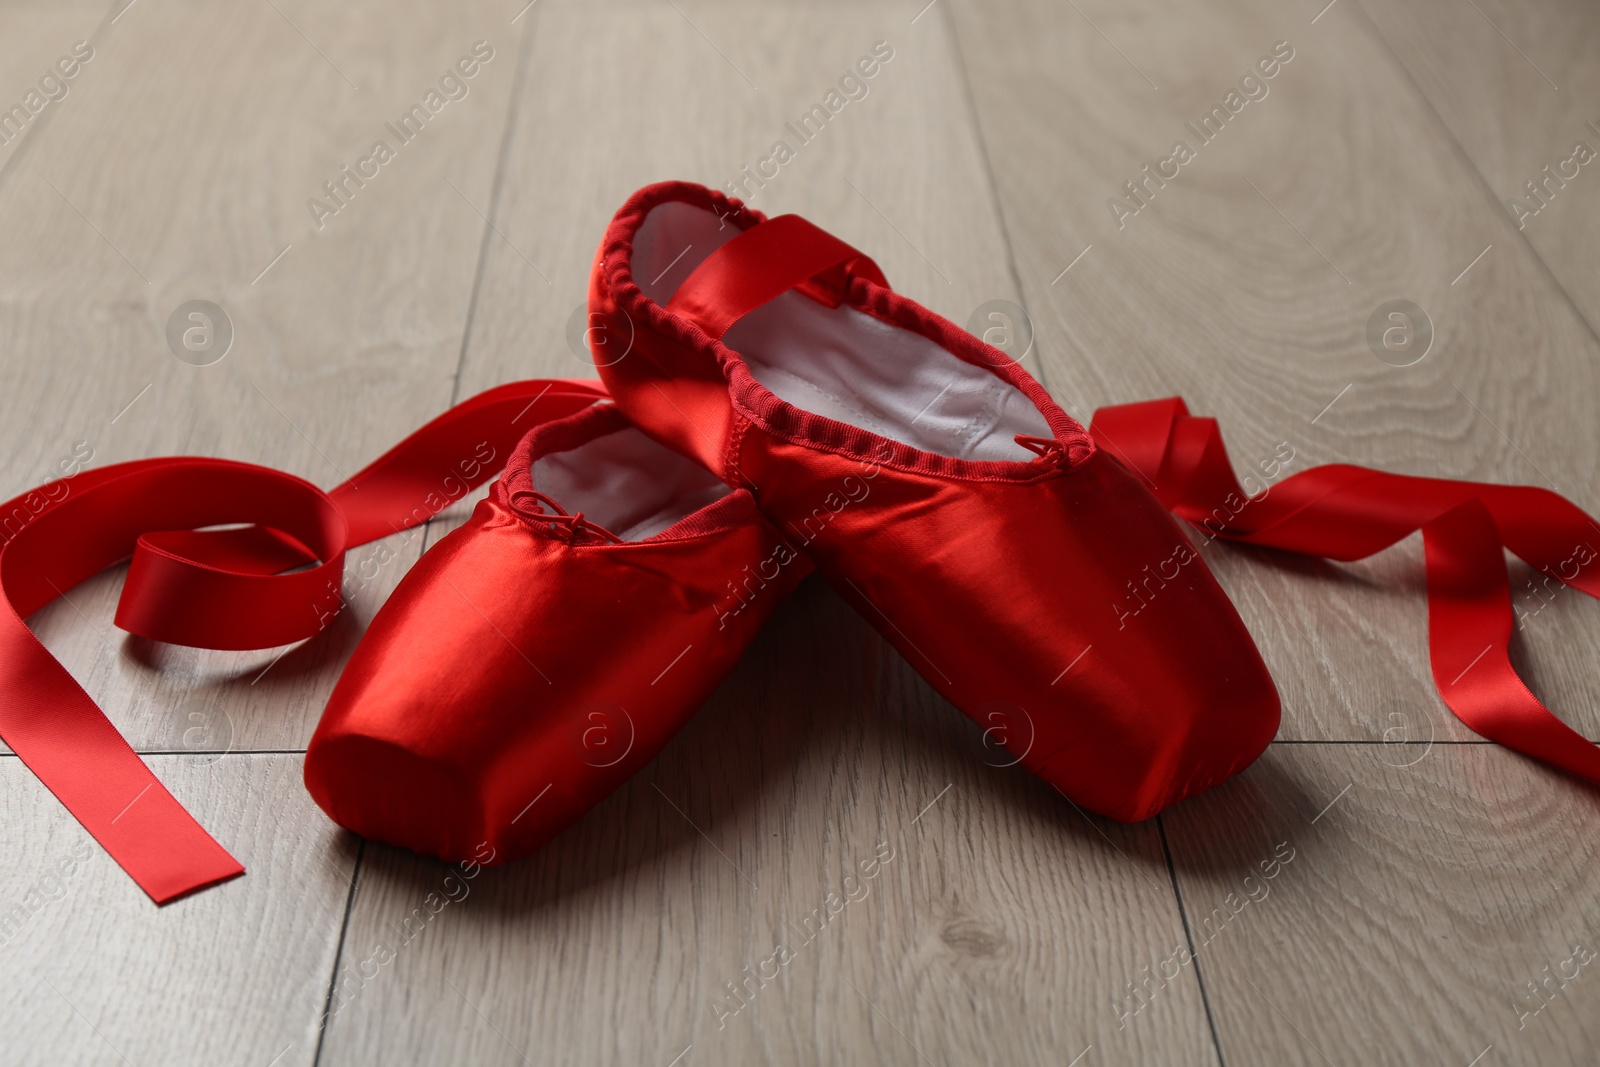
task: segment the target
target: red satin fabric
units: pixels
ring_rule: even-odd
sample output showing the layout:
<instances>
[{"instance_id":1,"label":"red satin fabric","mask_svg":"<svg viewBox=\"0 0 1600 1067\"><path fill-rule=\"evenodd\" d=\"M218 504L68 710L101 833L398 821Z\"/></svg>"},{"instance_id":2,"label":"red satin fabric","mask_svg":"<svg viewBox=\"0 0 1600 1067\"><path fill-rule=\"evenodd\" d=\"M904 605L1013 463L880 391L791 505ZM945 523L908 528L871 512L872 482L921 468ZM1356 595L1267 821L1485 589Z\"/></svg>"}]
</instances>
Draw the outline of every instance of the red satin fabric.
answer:
<instances>
[{"instance_id":1,"label":"red satin fabric","mask_svg":"<svg viewBox=\"0 0 1600 1067\"><path fill-rule=\"evenodd\" d=\"M612 221L591 281L590 309L612 330L635 337L629 357L599 369L618 404L639 427L699 460L730 483L744 485L826 577L933 686L1027 767L1085 807L1124 821L1137 821L1227 778L1254 760L1277 731L1279 702L1272 680L1237 612L1167 510L1115 459L1095 449L1088 436L1019 365L883 285L876 266L849 246L790 216L768 221L702 187L671 182L639 191ZM719 342L738 319L791 289L876 319L873 331L910 330L1002 379L1036 407L1055 436L1035 440L1029 460L970 460L928 451L791 405L758 383L740 353ZM746 228L696 265L663 308L633 282L632 244L653 209L692 207ZM1138 587L1148 587L1148 605L1123 607Z\"/></svg>"},{"instance_id":2,"label":"red satin fabric","mask_svg":"<svg viewBox=\"0 0 1600 1067\"><path fill-rule=\"evenodd\" d=\"M490 390L441 415L329 494L289 474L232 461L177 457L112 465L33 489L0 506L7 539L0 546L0 736L157 904L243 873L243 868L195 822L153 775L91 699L27 628L23 618L101 569L132 556L116 618L117 626L155 640L221 649L266 648L314 636L343 606L339 592L344 549L419 523L499 470L515 441L537 422L567 415L606 396L598 382L530 380ZM195 528L226 523L255 523L240 530L204 531Z\"/></svg>"},{"instance_id":3,"label":"red satin fabric","mask_svg":"<svg viewBox=\"0 0 1600 1067\"><path fill-rule=\"evenodd\" d=\"M336 610L341 548L416 524L458 495L448 478L476 485L492 475L524 428L586 407L604 394L597 383L533 381L504 386L451 409L329 495L290 475L229 461L183 458L138 461L91 471L17 496L0 513L12 523L0 552L0 694L0 735L158 904L242 873L242 868L170 796L87 695L31 634L22 619L98 570L132 554L135 559L119 605L118 625L149 637L220 648L267 646L314 635ZM1596 574L1571 567L1575 548L1589 543L1590 517L1566 500L1542 489L1399 476L1340 464L1294 474L1254 501L1234 481L1214 420L1191 417L1179 399L1102 408L1090 428L1102 446L1148 480L1163 505L1224 538L1345 560L1367 556L1420 529L1426 545L1432 666L1444 702L1474 730L1508 747L1593 781L1600 781L1596 747L1555 718L1524 686L1506 657L1512 617L1502 548L1590 595L1600 595ZM880 483L873 468L842 461L838 474L912 509L924 506L937 487ZM1017 602L1011 646L973 634L986 657L1003 664L1029 643L1027 604ZM1025 744L1025 728L1013 708L992 702L979 721L1007 743ZM919 667L971 648L953 626L951 649L896 644ZM944 531L951 554L989 553L993 547L956 523ZM827 554L815 518L792 529L794 545ZM894 526L845 526L834 532L894 545ZM228 531L167 530L175 525L244 521L260 525ZM469 474L459 464L486 443L495 455ZM883 607L871 589L852 596L870 619ZM1173 724L1157 710L1145 726L1156 736ZM1028 551L1041 560L1058 554L1058 545L1034 544ZM1162 640L1190 641L1179 618ZM962 618L969 605L942 604L945 617ZM1233 749L1235 763L1255 748L1255 738ZM1060 668L1040 660L1030 672ZM280 573L317 560L308 570Z\"/></svg>"},{"instance_id":4,"label":"red satin fabric","mask_svg":"<svg viewBox=\"0 0 1600 1067\"><path fill-rule=\"evenodd\" d=\"M1057 440L1018 441L1046 454L1053 443L1081 468L1066 481L1103 482L1082 492L1005 493L1008 464L957 464L795 408L756 384L739 354L718 343L733 322L790 287L831 305L840 302L963 351L949 324L883 289L876 278L847 279L843 293L812 274L819 266L870 262L785 220L773 220L700 185L665 183L639 190L613 219L591 274L591 311L639 333L632 360L600 369L619 404L639 424L733 482L751 485L766 512L787 521L830 578L942 693L988 727L1000 706L1005 735L1061 745L1059 760L1030 751L1023 762L1090 806L1119 817L1140 817L1249 762L1270 736L1256 685L1254 650L1232 613L1217 610L1204 563L1187 559L1185 540L1163 558L1149 554L1160 525L1139 515L1141 490L1129 493L1052 418L1055 404L1032 393L1028 376L997 367L1050 418ZM1433 670L1442 697L1468 725L1498 742L1594 781L1600 773L1600 753L1529 694L1506 657L1512 618L1502 548L1592 595L1600 595L1600 577L1573 565L1596 523L1570 502L1546 490L1397 476L1341 464L1302 472L1251 502L1234 480L1213 421L1189 418L1180 400L1102 409L1090 431L1098 446L1141 473L1163 505L1230 538L1339 559L1361 558L1421 529L1426 547ZM701 262L664 308L645 298L632 278L632 240L651 210L665 202L689 203L745 230ZM1066 702L1025 677L1040 672L1049 648L1091 647L1114 650L1106 671L1086 659L1067 671L1082 690ZM1092 620L1107 577L1121 570L1132 595L1115 601L1116 629ZM1129 615L1153 641L1123 657ZM1016 729L1030 708L1048 710L1044 731ZM811 538L795 528L819 517L828 533ZM868 505L837 490L852 477ZM1220 691L1231 684L1239 695L1231 709ZM884 472L869 491L860 472Z\"/></svg>"},{"instance_id":5,"label":"red satin fabric","mask_svg":"<svg viewBox=\"0 0 1600 1067\"><path fill-rule=\"evenodd\" d=\"M742 232L729 243L728 254L706 258L675 291L669 310L692 320L713 337L720 338L741 317L794 287L830 306L839 306L851 277L864 277L885 288L889 286L878 266L870 258L797 215L777 216ZM783 272L750 270L747 264L781 261L786 264Z\"/></svg>"},{"instance_id":6,"label":"red satin fabric","mask_svg":"<svg viewBox=\"0 0 1600 1067\"><path fill-rule=\"evenodd\" d=\"M1032 479L961 482L777 441L745 449L740 470L758 486L762 510L787 518L784 529L838 591L944 696L968 715L1019 762L1085 807L1123 821L1137 821L1231 776L1252 762L1271 740L1278 724L1278 697L1247 630L1176 522L1117 461L1100 452L1066 477L1041 462ZM1140 611L1129 590L1148 581L1148 601Z\"/></svg>"},{"instance_id":7,"label":"red satin fabric","mask_svg":"<svg viewBox=\"0 0 1600 1067\"><path fill-rule=\"evenodd\" d=\"M501 863L536 851L654 758L731 670L761 626L811 568L758 513L748 492L735 489L650 538L620 542L559 523L518 500L532 496L531 461L631 427L614 405L604 405L539 428L468 522L425 553L372 621L332 695L306 755L305 780L314 798L335 821L364 835L452 861ZM682 465L682 459L642 437L639 467L650 472L651 452Z\"/></svg>"},{"instance_id":8,"label":"red satin fabric","mask_svg":"<svg viewBox=\"0 0 1600 1067\"><path fill-rule=\"evenodd\" d=\"M1327 465L1294 474L1252 500L1235 480L1215 419L1192 417L1181 398L1106 407L1095 413L1091 431L1099 442L1148 479L1158 497L1178 515L1225 539L1347 561L1366 557L1419 530L1424 540L1429 612L1429 644L1433 676L1442 699L1465 724L1488 739L1593 782L1600 782L1600 749L1557 718L1526 688L1508 656L1514 614L1503 552L1508 549L1540 572L1600 598L1600 574L1581 565L1594 559L1595 520L1563 497L1544 489L1395 475L1350 465Z\"/></svg>"},{"instance_id":9,"label":"red satin fabric","mask_svg":"<svg viewBox=\"0 0 1600 1067\"><path fill-rule=\"evenodd\" d=\"M1088 805L1126 818L1142 815L1245 766L1272 735L1252 649L1231 613L1217 613L1215 583L1129 467L1174 514L1229 539L1343 560L1365 557L1420 529L1425 546L1433 671L1443 700L1472 729L1519 752L1600 783L1600 751L1550 713L1524 686L1506 654L1513 621L1503 550L1588 594L1600 597L1600 575L1571 564L1596 525L1579 507L1543 489L1399 476L1341 464L1301 471L1253 500L1235 482L1214 420L1191 417L1179 399L1102 408L1089 429L1100 451L1062 426L1033 463L941 467L851 432L766 407L742 412L730 400L729 375L752 403L763 403L737 368L704 359L713 335L660 308L637 312L647 339L606 375L657 436L732 480L750 481L791 538L935 685L1044 777L1070 783ZM33 489L0 506L0 735L158 904L238 875L243 868L193 820L150 772L90 698L27 629L24 618L100 569L132 556L116 624L151 639L215 648L269 647L314 636L337 612L344 549L417 524L495 473L528 427L577 412L607 395L596 381L526 381L493 389L443 414L329 494L285 473L231 461L178 457L117 464ZM421 639L435 623L473 631L428 575L451 569L513 626L524 595L553 612L605 613L585 578L500 550L488 533L466 546L426 555L414 596L394 605L395 631L371 652L427 664ZM496 740L514 733L515 698L495 695L496 717L413 736L445 750L467 776L479 772L484 809L504 815L528 766L502 772ZM850 275L800 283L823 301L872 287L868 263L818 242L825 269ZM361 785L365 753L354 750L314 776L316 790ZM720 332L766 290L797 278L758 278L706 325ZM836 433L822 451L779 435L752 444L750 413L787 434ZM587 794L570 785L551 795L557 824L579 814ZM349 820L402 818L397 835L428 831L425 813L347 814ZM1193 712L1231 695L1257 712L1200 719ZM507 522L504 500L481 504L471 523L486 532ZM721 660L671 695L678 705L696 703ZM646 596L643 574L607 586L613 599ZM614 314L616 292L596 271L596 310ZM360 736L359 717L330 719L328 736ZM522 667L505 658L480 680L497 686ZM701 316L715 312L715 286L694 285ZM691 586L702 600L714 568L696 561ZM880 290L869 311L914 314ZM433 850L459 855L464 838L452 829ZM501 838L512 851L536 846L538 832ZM620 629L618 655L652 638ZM594 692L604 699L611 682L597 669ZM955 344L941 319L925 328ZM556 659L580 659L583 647L568 645ZM976 475L957 493L949 474ZM224 531L195 529L224 523L253 524Z\"/></svg>"}]
</instances>

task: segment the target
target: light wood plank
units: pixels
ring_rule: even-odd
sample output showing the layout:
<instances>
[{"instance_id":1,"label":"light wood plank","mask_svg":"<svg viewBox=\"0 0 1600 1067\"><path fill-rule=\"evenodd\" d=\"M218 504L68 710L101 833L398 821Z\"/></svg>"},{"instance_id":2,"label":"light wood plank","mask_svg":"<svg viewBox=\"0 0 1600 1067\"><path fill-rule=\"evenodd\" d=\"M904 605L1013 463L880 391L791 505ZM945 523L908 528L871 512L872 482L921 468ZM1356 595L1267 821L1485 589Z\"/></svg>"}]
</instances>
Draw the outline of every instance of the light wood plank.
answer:
<instances>
[{"instance_id":1,"label":"light wood plank","mask_svg":"<svg viewBox=\"0 0 1600 1067\"><path fill-rule=\"evenodd\" d=\"M1600 369L1600 345L1487 192L1375 30L1338 7L1312 25L1316 9L1246 1L1185 6L1085 3L1070 13L1042 0L983 4L951 3L1041 350L1055 393L1084 413L1100 405L1180 393L1197 413L1218 416L1238 467L1246 471L1284 445L1295 450L1294 469L1326 462L1357 462L1401 472L1554 486L1592 511L1600 506L1600 430L1588 411ZM1339 566L1217 546L1205 553L1257 637L1285 700L1284 738L1379 739L1392 724L1390 703L1444 737L1471 737L1437 702L1427 662L1419 551L1414 541L1364 564ZM1593 666L1600 644L1595 607L1559 604L1527 630L1534 682L1578 729L1600 736ZM1384 301L1410 298L1428 311L1436 334L1430 354L1411 367L1380 361L1365 339L1368 319ZM1187 130L1281 40L1295 55L1209 144ZM1133 216L1115 219L1106 202L1182 138L1197 154ZM1451 284L1473 255L1493 241L1496 250L1456 286ZM1056 282L1061 269L1091 244L1092 252Z\"/></svg>"},{"instance_id":2,"label":"light wood plank","mask_svg":"<svg viewBox=\"0 0 1600 1067\"><path fill-rule=\"evenodd\" d=\"M0 293L19 312L3 317L8 386L0 395L0 466L9 490L40 483L61 459L92 449L92 465L172 452L227 456L273 465L331 486L450 403L485 224L477 206L487 205L511 88L519 28L509 25L498 4L484 0L395 16L386 5L141 3L95 35L96 52L50 125L35 131L0 179ZM253 750L303 747L329 689L363 624L420 550L421 536L403 536L351 553L344 593L355 607L321 638L295 649L233 654L154 646L114 632L109 624L120 575L102 576L40 614L38 632L141 750L180 749L191 709L221 722L214 736ZM237 334L231 352L213 366L191 366L169 351L164 329L170 312L190 298L209 298L226 308ZM498 49L495 56L407 146L385 129L482 38ZM382 138L397 154L318 231L306 202Z\"/></svg>"},{"instance_id":3,"label":"light wood plank","mask_svg":"<svg viewBox=\"0 0 1600 1067\"><path fill-rule=\"evenodd\" d=\"M1517 5L1475 0L1476 6L1439 2L1407 4L1367 3L1342 14L1358 22L1368 17L1517 229L1515 236L1485 242L1452 285L1504 299L1505 282L1492 276L1485 287L1477 274L1508 249L1530 245L1594 332L1600 321L1600 267L1595 219L1600 210L1600 165L1579 165L1576 178L1547 180L1542 170L1572 156L1578 141L1600 153L1600 111L1592 105L1600 91L1600 73L1593 61L1600 39L1600 13L1590 4L1553 0ZM1542 577L1522 568L1514 582L1519 613L1529 618L1521 633L1537 691L1573 721L1583 722L1577 710L1593 704L1594 694L1577 657L1564 657L1557 649L1589 650L1599 617L1580 595L1548 588ZM1555 442L1593 421L1582 415L1580 393L1573 409L1547 407L1546 434ZM1593 513L1595 497L1581 493L1580 483L1559 486ZM1544 204L1527 196L1526 182L1543 181ZM1593 360L1589 345L1572 352L1573 362ZM1539 211L1521 218L1513 200ZM1544 328L1541 319L1524 320L1531 334ZM1524 437L1505 428L1526 449Z\"/></svg>"},{"instance_id":4,"label":"light wood plank","mask_svg":"<svg viewBox=\"0 0 1600 1067\"><path fill-rule=\"evenodd\" d=\"M586 300L588 271L606 224L630 193L649 182L682 178L721 188L784 140L797 154L749 203L770 214L801 213L873 255L897 287L960 323L988 299L1017 300L1003 238L946 30L931 16L911 26L906 5L692 5L624 4L576 5L557 1L536 8L540 33L526 90L520 95L517 137L496 217L500 234L490 244L482 298L464 368L462 393L537 374L593 376L592 364L567 348L566 321ZM810 144L801 145L784 126L819 100L880 39L895 49L860 100L849 103ZM606 99L611 110L573 109L574 99ZM606 115L604 137L589 129L592 115Z\"/></svg>"},{"instance_id":5,"label":"light wood plank","mask_svg":"<svg viewBox=\"0 0 1600 1067\"><path fill-rule=\"evenodd\" d=\"M539 857L481 877L464 903L449 908L333 1021L324 1062L516 1062L521 1054L578 1063L641 1061L721 1062L1066 1063L1093 1044L1096 1062L1210 1061L1212 1049L1196 982L1177 992L1169 1019L1137 1033L1118 1031L1109 993L1182 933L1155 829L1088 824L1056 795L1019 772L998 773L976 759L973 729L828 591L814 581L787 607L706 709L657 762ZM872 253L901 288L960 321L984 299L1017 299L947 27L935 17L910 22L920 6L844 7L539 4L506 179L463 376L462 395L505 379L589 371L565 347L566 320L584 299L587 269L606 221L628 193L645 182L678 176L718 184L766 151L786 120L823 94L848 64L882 38L897 50L865 100L854 102L754 202L768 212L800 211ZM445 868L377 847L364 865L340 980L444 880ZM730 1019L711 1006L747 964L754 967L881 842L897 851L868 891ZM605 136L592 135L594 115L606 116Z\"/></svg>"},{"instance_id":6,"label":"light wood plank","mask_svg":"<svg viewBox=\"0 0 1600 1067\"><path fill-rule=\"evenodd\" d=\"M910 682L862 621L813 581L764 633L734 675L662 757L540 855L466 880L442 865L382 846L368 846L337 983L352 992L332 1021L324 1063L595 1063L685 1063L1066 1063L1092 1045L1095 1063L1212 1062L1213 1052L1195 980L1174 985L1163 1017L1119 1028L1117 990L1184 940L1156 827L1090 822L1030 775L986 766L974 756L975 728ZM806 921L831 893L856 898L824 925ZM432 893L459 897L429 920L405 921ZM392 951L395 961L363 987L351 974ZM728 987L760 969L771 979L735 1000ZM890 858L863 879L882 843Z\"/></svg>"},{"instance_id":7,"label":"light wood plank","mask_svg":"<svg viewBox=\"0 0 1600 1067\"><path fill-rule=\"evenodd\" d=\"M1521 58L1470 8L1373 6L1378 30L1351 4L1288 10L1251 0L1179 10L1145 4L836 4L562 3L470 5L395 16L367 5L143 3L95 33L97 56L50 121L0 153L0 293L5 301L0 469L14 488L37 482L82 439L102 462L175 451L254 458L330 484L449 401L506 379L589 372L564 341L602 225L629 190L658 178L729 179L879 37L897 54L871 88L755 202L809 215L874 254L900 288L960 322L989 298L1027 304L1053 388L1073 409L1179 391L1222 423L1242 462L1291 442L1303 464L1344 459L1425 473L1550 483L1595 509L1593 297L1582 177L1518 237L1500 189L1590 99L1592 16L1557 3L1483 10L1564 86L1546 109ZM0 922L22 905L26 921L0 935L0 973L26 976L0 1011L0 1063L312 1063L330 976L337 1009L321 1062L750 1062L1215 1063L1209 1009L1229 1063L1590 1062L1597 1039L1587 966L1537 1015L1518 1016L1523 990L1591 941L1589 791L1488 745L1279 744L1242 779L1139 828L1088 820L1024 773L985 766L973 728L816 580L806 585L695 721L657 762L539 857L465 881L399 850L366 845L343 954L336 957L358 846L317 813L300 784L298 755L197 752L300 747L365 619L425 543L417 536L353 588L353 618L252 678L276 656L196 653L127 640L110 626L118 573L94 579L34 623L143 750L160 776L252 869L246 879L158 911L98 849L58 885L48 873L87 838L14 757L0 755L0 815L18 851L0 881ZM1284 687L1289 738L1467 738L1430 689L1418 550L1411 544L1354 568L1209 549ZM303 200L479 36L498 50L473 90L318 234ZM1103 202L1280 37L1298 52L1261 100L1119 232ZM1534 688L1592 733L1598 606L1562 593L1518 637ZM0 69L29 71L110 16L79 5L0 9ZM160 336L170 306L197 294L222 301L240 329L234 352L210 369L178 364ZM1397 295L1429 308L1439 335L1427 360L1404 370L1376 362L1362 335L1371 307ZM895 855L813 940L795 930L882 843ZM1260 899L1220 924L1216 912L1281 841L1297 850ZM796 956L741 1006L727 991L782 941ZM1207 943L1142 1005L1131 992L1191 940ZM407 939L405 918L467 888ZM1172 898L1164 826L1186 910Z\"/></svg>"},{"instance_id":8,"label":"light wood plank","mask_svg":"<svg viewBox=\"0 0 1600 1067\"><path fill-rule=\"evenodd\" d=\"M1594 329L1600 326L1600 279L1595 248L1596 219L1600 206L1600 155L1588 164L1569 165L1570 180L1562 177L1557 164L1572 157L1577 142L1600 154L1600 71L1593 61L1600 44L1600 9L1579 0L1545 0L1519 4L1477 0L1471 5L1437 0L1402 4L1376 0L1342 13L1349 20L1367 13L1507 213L1521 225L1519 237L1533 246ZM1546 182L1545 167L1556 173L1533 199L1525 184Z\"/></svg>"},{"instance_id":9,"label":"light wood plank","mask_svg":"<svg viewBox=\"0 0 1600 1067\"><path fill-rule=\"evenodd\" d=\"M1600 1034L1595 925L1600 916L1593 889L1600 858L1592 839L1594 791L1489 745L1278 745L1244 776L1163 817L1226 1060L1233 1065L1471 1063L1559 1065L1592 1063ZM1541 983L1573 956L1575 944L1586 947L1566 970L1575 977L1535 997L1525 983ZM1268 880L1260 866L1281 848L1294 857Z\"/></svg>"},{"instance_id":10,"label":"light wood plank","mask_svg":"<svg viewBox=\"0 0 1600 1067\"><path fill-rule=\"evenodd\" d=\"M0 177L32 135L47 127L73 96L80 71L72 60L73 45L82 40L88 40L116 14L103 0L74 0L58 3L9 4L0 9L0 70L7 71L0 110L0 119L11 117L0 126ZM12 117L12 107L23 106L23 114ZM72 78L62 78L62 69L73 72Z\"/></svg>"},{"instance_id":11,"label":"light wood plank","mask_svg":"<svg viewBox=\"0 0 1600 1067\"><path fill-rule=\"evenodd\" d=\"M97 1064L312 1063L355 860L355 842L321 816L302 787L300 756L150 756L152 768L184 804L233 851L250 872L245 877L158 910L14 756L0 756L0 821L6 828L6 863L0 867L0 972L7 976L7 996L0 999L0 1064Z\"/></svg>"}]
</instances>

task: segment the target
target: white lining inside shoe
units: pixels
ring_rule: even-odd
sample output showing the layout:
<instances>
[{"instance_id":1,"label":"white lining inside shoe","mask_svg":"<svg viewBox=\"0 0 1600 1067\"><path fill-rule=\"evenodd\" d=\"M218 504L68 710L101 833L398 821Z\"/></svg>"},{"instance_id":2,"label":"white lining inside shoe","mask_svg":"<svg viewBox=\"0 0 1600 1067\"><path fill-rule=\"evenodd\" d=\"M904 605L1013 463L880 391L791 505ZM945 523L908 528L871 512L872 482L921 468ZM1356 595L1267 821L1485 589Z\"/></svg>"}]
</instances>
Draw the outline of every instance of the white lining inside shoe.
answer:
<instances>
[{"instance_id":1,"label":"white lining inside shoe","mask_svg":"<svg viewBox=\"0 0 1600 1067\"><path fill-rule=\"evenodd\" d=\"M793 291L752 312L729 330L723 342L740 354L758 383L794 406L928 452L968 460L1027 461L1035 454L1014 442L1015 435L1053 436L1043 415L1019 390L984 367L967 362L926 337L845 305L830 308ZM653 208L634 237L632 276L646 297L664 306L698 264L741 231L709 210L675 200Z\"/></svg>"},{"instance_id":2,"label":"white lining inside shoe","mask_svg":"<svg viewBox=\"0 0 1600 1067\"><path fill-rule=\"evenodd\" d=\"M534 488L560 504L568 513L579 513L626 541L638 541L653 536L726 495L732 490L702 466L655 442L638 429L629 426L594 439L571 450L549 454L535 460L531 474Z\"/></svg>"}]
</instances>

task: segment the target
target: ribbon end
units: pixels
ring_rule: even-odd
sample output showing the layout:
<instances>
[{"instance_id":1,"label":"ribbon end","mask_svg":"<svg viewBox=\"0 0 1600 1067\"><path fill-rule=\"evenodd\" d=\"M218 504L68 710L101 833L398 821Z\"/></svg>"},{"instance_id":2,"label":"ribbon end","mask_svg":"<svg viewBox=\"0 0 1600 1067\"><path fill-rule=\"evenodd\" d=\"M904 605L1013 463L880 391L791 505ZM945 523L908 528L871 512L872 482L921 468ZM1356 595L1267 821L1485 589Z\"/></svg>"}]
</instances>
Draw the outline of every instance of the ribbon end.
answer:
<instances>
[{"instance_id":1,"label":"ribbon end","mask_svg":"<svg viewBox=\"0 0 1600 1067\"><path fill-rule=\"evenodd\" d=\"M155 905L163 907L179 901L242 876L246 873L246 868L234 860L230 869L211 875L199 881L192 881L186 886L159 888L148 886L143 887Z\"/></svg>"}]
</instances>

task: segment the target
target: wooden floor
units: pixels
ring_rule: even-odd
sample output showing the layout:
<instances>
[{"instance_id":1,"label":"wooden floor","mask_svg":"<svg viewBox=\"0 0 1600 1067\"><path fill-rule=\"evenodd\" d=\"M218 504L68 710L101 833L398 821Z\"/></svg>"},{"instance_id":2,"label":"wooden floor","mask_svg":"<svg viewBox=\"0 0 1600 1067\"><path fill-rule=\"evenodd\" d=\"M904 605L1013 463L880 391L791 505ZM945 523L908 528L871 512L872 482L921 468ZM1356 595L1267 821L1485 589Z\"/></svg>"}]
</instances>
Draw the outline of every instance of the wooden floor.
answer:
<instances>
[{"instance_id":1,"label":"wooden floor","mask_svg":"<svg viewBox=\"0 0 1600 1067\"><path fill-rule=\"evenodd\" d=\"M1241 466L1292 448L1295 469L1329 461L1553 487L1600 514L1600 165L1567 165L1578 142L1600 150L1600 7L1579 0L945 0L884 3L296 0L21 0L0 5L0 107L10 109L81 39L94 53L0 158L0 491L42 483L60 462L185 453L255 460L331 485L452 401L508 379L588 373L565 339L603 223L631 190L654 179L739 179L880 40L893 58L753 199L762 209L804 213L877 257L899 289L961 323L995 299L1025 306L1036 340L1027 361L1070 410L1177 393L1220 422ZM1442 708L1429 677L1419 544L1346 567L1217 546L1207 555L1263 649L1285 699L1280 740L1237 780L1136 827L1085 816L1024 772L988 766L973 728L822 584L807 583L687 730L641 775L540 855L450 891L443 866L339 832L300 785L301 751L363 624L460 507L426 532L356 552L371 564L341 625L289 652L211 653L132 640L110 622L122 572L102 574L34 618L34 626L183 802L250 868L248 877L162 909L154 908L12 755L0 755L0 916L21 914L0 946L0 1064L904 1064L1551 1065L1600 1061L1600 793L1476 739ZM1518 572L1518 656L1537 691L1587 736L1600 738L1600 606L1570 592L1543 597ZM494 51L458 98L319 229L308 204L480 40ZM235 330L231 351L207 367L174 358L164 335L172 311L192 298L221 304ZM1391 300L1412 301L1432 324L1425 358L1368 345L1369 318ZM872 856L879 874L812 940L794 928ZM1213 140L1190 131L1233 89L1243 105ZM1182 140L1194 153L1163 186L1145 178ZM748 982L782 943L795 955L774 979ZM1278 49L1272 79L1239 81Z\"/></svg>"}]
</instances>

